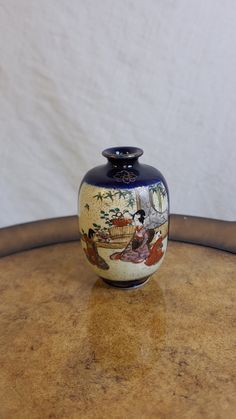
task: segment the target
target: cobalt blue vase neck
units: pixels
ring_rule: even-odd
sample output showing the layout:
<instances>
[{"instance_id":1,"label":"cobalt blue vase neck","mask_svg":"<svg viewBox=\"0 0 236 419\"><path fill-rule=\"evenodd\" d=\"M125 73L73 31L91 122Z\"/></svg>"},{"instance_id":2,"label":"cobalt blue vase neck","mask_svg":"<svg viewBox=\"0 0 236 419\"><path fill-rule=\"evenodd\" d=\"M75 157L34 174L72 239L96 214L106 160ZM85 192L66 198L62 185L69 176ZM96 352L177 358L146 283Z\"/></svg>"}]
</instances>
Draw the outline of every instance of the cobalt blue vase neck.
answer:
<instances>
[{"instance_id":1,"label":"cobalt blue vase neck","mask_svg":"<svg viewBox=\"0 0 236 419\"><path fill-rule=\"evenodd\" d=\"M111 163L113 167L123 167L124 169L133 167L133 165L137 162L139 157L143 154L143 150L139 148L135 147L131 147L126 146L122 147L114 147L105 149L102 153L103 156L107 158L109 163Z\"/></svg>"},{"instance_id":2,"label":"cobalt blue vase neck","mask_svg":"<svg viewBox=\"0 0 236 419\"><path fill-rule=\"evenodd\" d=\"M86 173L80 185L85 182L91 185L107 188L127 189L154 184L162 181L167 189L166 181L160 172L152 166L140 163L138 159L143 154L143 150L136 147L122 146L106 148L101 154L108 159L107 163L93 168Z\"/></svg>"}]
</instances>

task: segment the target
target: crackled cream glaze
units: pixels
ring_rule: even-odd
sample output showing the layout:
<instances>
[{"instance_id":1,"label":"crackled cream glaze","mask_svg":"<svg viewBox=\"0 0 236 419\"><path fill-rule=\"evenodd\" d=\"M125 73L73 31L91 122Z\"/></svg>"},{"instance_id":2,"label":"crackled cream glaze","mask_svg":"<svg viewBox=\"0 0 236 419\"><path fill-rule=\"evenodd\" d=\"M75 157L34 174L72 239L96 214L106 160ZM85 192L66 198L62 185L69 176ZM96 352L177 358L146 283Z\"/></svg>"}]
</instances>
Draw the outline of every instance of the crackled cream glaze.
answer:
<instances>
[{"instance_id":1,"label":"crackled cream glaze","mask_svg":"<svg viewBox=\"0 0 236 419\"><path fill-rule=\"evenodd\" d=\"M80 191L79 200L80 232L82 236L82 245L90 265L98 275L104 278L121 281L138 279L149 276L157 270L163 261L167 245L168 227L168 198L164 185L160 182L153 185L139 187L132 189L108 189L83 183ZM143 241L147 243L133 250L135 240L139 243ZM144 217L137 218L140 214ZM135 214L141 210L139 214L135 216ZM93 235L89 237L91 230Z\"/></svg>"}]
</instances>

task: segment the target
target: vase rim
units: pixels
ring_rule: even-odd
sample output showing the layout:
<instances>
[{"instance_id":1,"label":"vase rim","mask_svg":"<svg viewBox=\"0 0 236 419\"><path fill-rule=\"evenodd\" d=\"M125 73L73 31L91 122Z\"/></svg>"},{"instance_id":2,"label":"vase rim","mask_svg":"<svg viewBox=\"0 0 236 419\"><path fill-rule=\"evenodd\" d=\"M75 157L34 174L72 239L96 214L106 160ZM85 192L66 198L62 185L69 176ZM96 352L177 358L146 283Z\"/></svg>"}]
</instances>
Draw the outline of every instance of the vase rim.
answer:
<instances>
[{"instance_id":1,"label":"vase rim","mask_svg":"<svg viewBox=\"0 0 236 419\"><path fill-rule=\"evenodd\" d=\"M102 155L107 158L110 159L121 160L132 159L136 159L142 155L144 151L140 148L131 146L118 146L116 147L111 147L106 149L102 151Z\"/></svg>"}]
</instances>

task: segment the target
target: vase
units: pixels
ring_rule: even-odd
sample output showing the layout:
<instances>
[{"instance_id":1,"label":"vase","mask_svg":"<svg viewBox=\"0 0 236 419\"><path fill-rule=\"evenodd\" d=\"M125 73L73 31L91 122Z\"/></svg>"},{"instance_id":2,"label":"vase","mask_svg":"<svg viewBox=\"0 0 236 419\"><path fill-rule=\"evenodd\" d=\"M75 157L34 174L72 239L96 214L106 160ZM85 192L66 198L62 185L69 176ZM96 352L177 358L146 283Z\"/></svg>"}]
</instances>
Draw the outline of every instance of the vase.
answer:
<instances>
[{"instance_id":1,"label":"vase","mask_svg":"<svg viewBox=\"0 0 236 419\"><path fill-rule=\"evenodd\" d=\"M168 234L169 206L169 196L167 184L162 174L156 168L139 162L139 157L143 154L143 150L138 147L114 147L103 150L102 155L107 158L106 164L93 168L86 173L80 185L78 202L79 226L83 251L84 255L93 271L108 284L120 288L133 288L143 285L160 266L166 253Z\"/></svg>"}]
</instances>

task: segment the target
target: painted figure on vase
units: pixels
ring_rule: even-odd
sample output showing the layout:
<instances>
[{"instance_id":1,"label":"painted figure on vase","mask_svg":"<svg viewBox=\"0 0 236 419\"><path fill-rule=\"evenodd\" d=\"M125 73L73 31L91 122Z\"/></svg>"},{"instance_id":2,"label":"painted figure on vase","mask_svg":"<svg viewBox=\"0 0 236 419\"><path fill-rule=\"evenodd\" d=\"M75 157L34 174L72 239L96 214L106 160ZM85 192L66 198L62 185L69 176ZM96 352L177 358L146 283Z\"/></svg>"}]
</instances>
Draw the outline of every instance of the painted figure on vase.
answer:
<instances>
[{"instance_id":1,"label":"painted figure on vase","mask_svg":"<svg viewBox=\"0 0 236 419\"><path fill-rule=\"evenodd\" d=\"M82 238L85 242L86 244L86 249L84 249L84 251L90 263L102 269L107 270L109 269L109 266L105 261L98 253L96 243L94 240L95 231L94 230L90 228L88 231L88 235L84 232Z\"/></svg>"},{"instance_id":2,"label":"painted figure on vase","mask_svg":"<svg viewBox=\"0 0 236 419\"><path fill-rule=\"evenodd\" d=\"M109 256L111 259L116 260L128 261L133 263L137 263L144 262L147 258L150 252L149 245L152 239L154 234L154 230L147 230L144 226L145 215L145 211L141 209L136 212L132 217L134 221L135 226L135 230L133 235L130 241L126 247L122 252L116 252Z\"/></svg>"},{"instance_id":3,"label":"painted figure on vase","mask_svg":"<svg viewBox=\"0 0 236 419\"><path fill-rule=\"evenodd\" d=\"M148 257L145 262L146 265L149 266L156 264L162 257L164 255L163 248L162 250L163 246L161 231L157 231L154 237L156 240L152 246Z\"/></svg>"}]
</instances>

